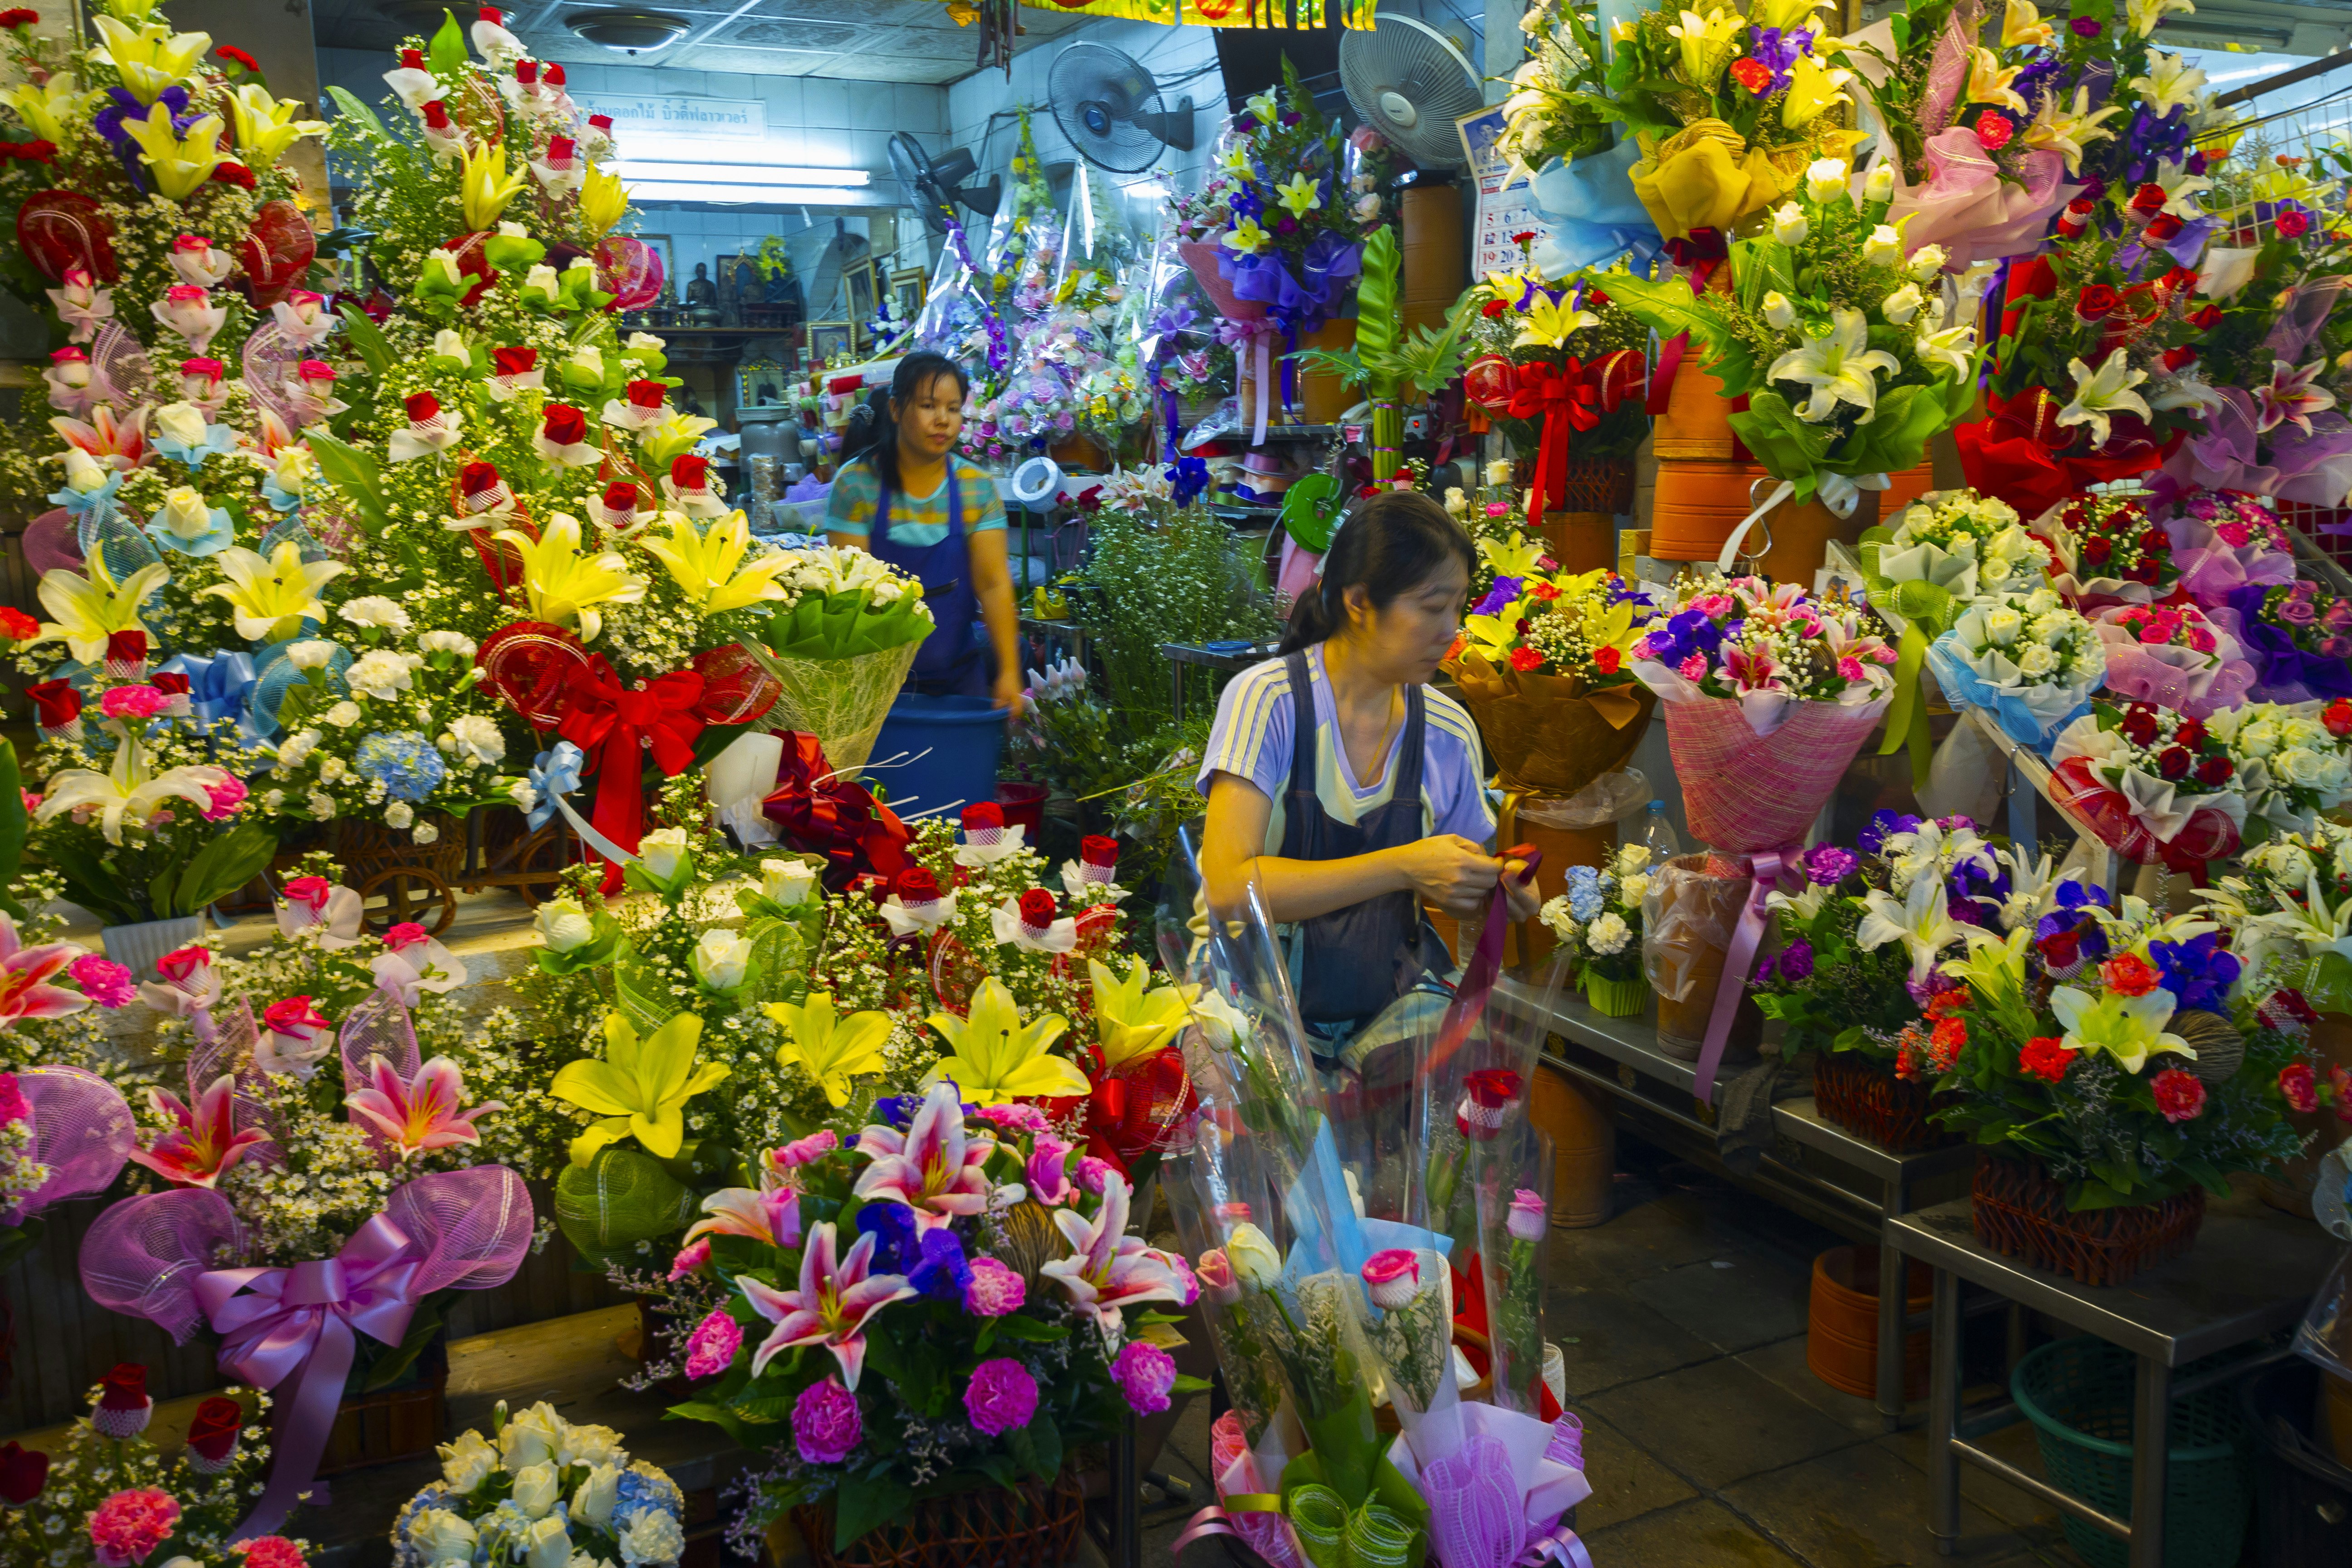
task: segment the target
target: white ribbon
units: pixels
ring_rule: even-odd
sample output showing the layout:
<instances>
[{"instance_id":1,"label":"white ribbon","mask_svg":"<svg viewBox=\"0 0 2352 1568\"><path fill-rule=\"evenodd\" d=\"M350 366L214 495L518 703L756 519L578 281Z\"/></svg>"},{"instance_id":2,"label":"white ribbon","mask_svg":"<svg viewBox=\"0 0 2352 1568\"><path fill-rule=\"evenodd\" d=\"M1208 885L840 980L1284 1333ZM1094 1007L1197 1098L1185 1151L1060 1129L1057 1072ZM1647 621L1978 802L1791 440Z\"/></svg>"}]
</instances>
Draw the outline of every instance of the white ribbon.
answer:
<instances>
[{"instance_id":1,"label":"white ribbon","mask_svg":"<svg viewBox=\"0 0 2352 1568\"><path fill-rule=\"evenodd\" d=\"M1852 515L1864 490L1885 490L1890 487L1890 477L1885 472L1852 477L1825 472L1818 479L1817 498L1837 517L1843 519ZM1728 575L1749 530L1776 507L1792 497L1796 489L1792 480L1780 480L1765 499L1731 531L1717 561L1718 571Z\"/></svg>"}]
</instances>

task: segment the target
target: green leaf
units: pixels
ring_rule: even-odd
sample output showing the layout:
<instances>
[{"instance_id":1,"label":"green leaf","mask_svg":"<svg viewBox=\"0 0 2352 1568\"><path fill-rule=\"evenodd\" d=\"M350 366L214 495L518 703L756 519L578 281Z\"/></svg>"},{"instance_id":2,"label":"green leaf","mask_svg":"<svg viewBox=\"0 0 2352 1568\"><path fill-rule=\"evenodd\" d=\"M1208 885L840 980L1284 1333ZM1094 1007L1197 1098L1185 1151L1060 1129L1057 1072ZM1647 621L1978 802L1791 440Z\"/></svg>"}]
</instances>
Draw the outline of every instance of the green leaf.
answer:
<instances>
[{"instance_id":1,"label":"green leaf","mask_svg":"<svg viewBox=\"0 0 2352 1568\"><path fill-rule=\"evenodd\" d=\"M874 1528L909 1510L916 1501L911 1488L893 1479L886 1477L862 1479L845 1479L836 1491L834 1552L840 1553Z\"/></svg>"},{"instance_id":2,"label":"green leaf","mask_svg":"<svg viewBox=\"0 0 2352 1568\"><path fill-rule=\"evenodd\" d=\"M390 521L381 497L382 475L375 458L313 426L306 440L324 474L349 496L365 521L378 533L388 528Z\"/></svg>"},{"instance_id":3,"label":"green leaf","mask_svg":"<svg viewBox=\"0 0 2352 1568\"><path fill-rule=\"evenodd\" d=\"M1400 338L1399 295L1402 252L1394 230L1384 225L1363 243L1358 296L1357 355L1373 377L1385 379L1392 389L1397 369L1392 357Z\"/></svg>"},{"instance_id":4,"label":"green leaf","mask_svg":"<svg viewBox=\"0 0 2352 1568\"><path fill-rule=\"evenodd\" d=\"M1066 1325L1049 1325L1016 1313L995 1320L1001 1325L1003 1332L1011 1337L1039 1343L1055 1342L1068 1337L1069 1331ZM869 1357L872 1352L873 1341L869 1336Z\"/></svg>"},{"instance_id":5,"label":"green leaf","mask_svg":"<svg viewBox=\"0 0 2352 1568\"><path fill-rule=\"evenodd\" d=\"M399 1345L382 1354L370 1368L362 1385L362 1393L383 1389L399 1379L444 1327L444 1320L438 1308L429 1305L411 1319L406 1333Z\"/></svg>"},{"instance_id":6,"label":"green leaf","mask_svg":"<svg viewBox=\"0 0 2352 1568\"><path fill-rule=\"evenodd\" d=\"M26 1218L15 1226L0 1226L0 1271L5 1271L37 1246L44 1232L44 1222L37 1218Z\"/></svg>"},{"instance_id":7,"label":"green leaf","mask_svg":"<svg viewBox=\"0 0 2352 1568\"><path fill-rule=\"evenodd\" d=\"M739 1446L748 1448L756 1447L759 1439L750 1435L746 1424L726 1406L701 1401L692 1401L668 1407L665 1412L664 1419L698 1420L720 1426Z\"/></svg>"},{"instance_id":8,"label":"green leaf","mask_svg":"<svg viewBox=\"0 0 2352 1568\"><path fill-rule=\"evenodd\" d=\"M462 77L468 66L468 52L466 36L448 11L445 10L444 24L432 39L427 50L427 64L435 73L448 79Z\"/></svg>"},{"instance_id":9,"label":"green leaf","mask_svg":"<svg viewBox=\"0 0 2352 1568\"><path fill-rule=\"evenodd\" d=\"M208 841L193 858L180 876L173 900L175 913L192 913L245 885L268 868L278 847L276 834L257 821L248 821Z\"/></svg>"},{"instance_id":10,"label":"green leaf","mask_svg":"<svg viewBox=\"0 0 2352 1568\"><path fill-rule=\"evenodd\" d=\"M382 377L394 363L394 352L373 320L355 305L346 301L341 309L347 336L373 374Z\"/></svg>"},{"instance_id":11,"label":"green leaf","mask_svg":"<svg viewBox=\"0 0 2352 1568\"><path fill-rule=\"evenodd\" d=\"M1178 1374L1171 1386L1174 1392L1186 1394L1206 1392L1213 1386L1210 1380L1186 1374Z\"/></svg>"},{"instance_id":12,"label":"green leaf","mask_svg":"<svg viewBox=\"0 0 2352 1568\"><path fill-rule=\"evenodd\" d=\"M355 120L369 132L375 136L388 138L389 134L371 107L340 86L328 85L325 91L341 114Z\"/></svg>"},{"instance_id":13,"label":"green leaf","mask_svg":"<svg viewBox=\"0 0 2352 1568\"><path fill-rule=\"evenodd\" d=\"M29 828L29 815L25 806L19 760L13 742L0 743L0 906L20 919L26 913L7 892L7 888L19 875Z\"/></svg>"}]
</instances>

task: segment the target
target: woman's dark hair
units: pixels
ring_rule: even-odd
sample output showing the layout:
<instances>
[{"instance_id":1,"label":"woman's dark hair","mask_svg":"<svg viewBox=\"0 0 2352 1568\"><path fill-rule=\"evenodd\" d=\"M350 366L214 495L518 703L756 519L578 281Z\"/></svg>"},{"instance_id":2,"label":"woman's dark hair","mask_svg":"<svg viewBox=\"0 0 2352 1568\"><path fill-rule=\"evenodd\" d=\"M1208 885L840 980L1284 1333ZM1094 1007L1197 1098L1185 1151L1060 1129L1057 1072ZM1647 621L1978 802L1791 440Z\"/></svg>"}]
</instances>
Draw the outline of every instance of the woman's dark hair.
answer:
<instances>
[{"instance_id":1,"label":"woman's dark hair","mask_svg":"<svg viewBox=\"0 0 2352 1568\"><path fill-rule=\"evenodd\" d=\"M885 491L895 493L902 491L898 462L898 426L890 406L894 400L903 407L940 376L953 376L961 396L969 392L969 378L961 365L942 353L927 351L908 354L898 363L888 390L877 389L854 411L844 438L841 460L845 463L862 455L868 458Z\"/></svg>"},{"instance_id":2,"label":"woman's dark hair","mask_svg":"<svg viewBox=\"0 0 2352 1568\"><path fill-rule=\"evenodd\" d=\"M1359 504L1336 530L1317 585L1297 598L1277 653L1285 656L1329 638L1348 625L1344 596L1349 588L1362 585L1374 607L1383 607L1432 579L1448 561L1459 561L1468 572L1475 569L1475 550L1466 532L1435 500L1417 491L1385 491Z\"/></svg>"}]
</instances>

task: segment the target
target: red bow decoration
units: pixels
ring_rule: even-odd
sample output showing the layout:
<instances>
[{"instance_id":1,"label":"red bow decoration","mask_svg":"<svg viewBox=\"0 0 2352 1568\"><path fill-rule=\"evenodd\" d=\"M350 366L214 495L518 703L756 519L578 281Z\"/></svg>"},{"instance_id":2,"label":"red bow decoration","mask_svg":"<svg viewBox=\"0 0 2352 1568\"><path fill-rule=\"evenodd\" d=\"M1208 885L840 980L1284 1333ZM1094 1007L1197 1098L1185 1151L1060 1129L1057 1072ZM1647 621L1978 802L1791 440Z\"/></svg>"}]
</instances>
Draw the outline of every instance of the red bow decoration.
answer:
<instances>
[{"instance_id":1,"label":"red bow decoration","mask_svg":"<svg viewBox=\"0 0 2352 1568\"><path fill-rule=\"evenodd\" d=\"M1124 1173L1130 1172L1132 1163L1145 1153L1166 1149L1172 1135L1199 1106L1185 1068L1181 1048L1172 1045L1124 1063L1116 1070L1097 1070L1087 1104L1087 1123L1088 1152L1115 1164Z\"/></svg>"},{"instance_id":2,"label":"red bow decoration","mask_svg":"<svg viewBox=\"0 0 2352 1568\"><path fill-rule=\"evenodd\" d=\"M1466 396L1491 413L1516 419L1541 422L1541 436L1534 483L1528 496L1528 525L1530 531L1539 528L1545 510L1556 510L1564 502L1572 432L1593 428L1601 416L1640 390L1643 370L1642 356L1632 351L1618 351L1587 364L1571 354L1559 365L1541 361L1516 365L1500 355L1485 356L1471 366L1463 379Z\"/></svg>"},{"instance_id":3,"label":"red bow decoration","mask_svg":"<svg viewBox=\"0 0 2352 1568\"><path fill-rule=\"evenodd\" d=\"M704 694L704 677L691 670L669 672L633 689L623 685L603 655L591 655L566 678L559 734L595 758L598 786L591 824L625 850L635 851L644 830L643 752L667 775L675 776L694 763L694 743L707 722L696 710Z\"/></svg>"},{"instance_id":4,"label":"red bow decoration","mask_svg":"<svg viewBox=\"0 0 2352 1568\"><path fill-rule=\"evenodd\" d=\"M15 226L22 252L50 282L61 282L68 271L77 267L88 271L98 283L111 285L119 281L119 266L112 244L113 227L95 200L76 191L48 190L36 193L20 204Z\"/></svg>"},{"instance_id":5,"label":"red bow decoration","mask_svg":"<svg viewBox=\"0 0 2352 1568\"><path fill-rule=\"evenodd\" d=\"M793 731L786 735L787 746L780 763L778 787L764 798L763 811L793 850L823 856L827 863L820 879L830 891L841 892L860 874L891 879L910 862L906 848L912 836L906 825L858 782L839 776L826 759L816 736Z\"/></svg>"},{"instance_id":6,"label":"red bow decoration","mask_svg":"<svg viewBox=\"0 0 2352 1568\"><path fill-rule=\"evenodd\" d=\"M2096 484L2154 471L2182 439L2180 431L2160 440L2145 422L2127 413L2110 416L2111 437L2103 449L2072 454L2069 449L2087 439L2087 430L2055 423L2064 401L2048 388L2036 387L2011 400L1987 392L1988 418L1956 426L1954 433L1967 482L1979 492L2003 500L2030 520Z\"/></svg>"}]
</instances>

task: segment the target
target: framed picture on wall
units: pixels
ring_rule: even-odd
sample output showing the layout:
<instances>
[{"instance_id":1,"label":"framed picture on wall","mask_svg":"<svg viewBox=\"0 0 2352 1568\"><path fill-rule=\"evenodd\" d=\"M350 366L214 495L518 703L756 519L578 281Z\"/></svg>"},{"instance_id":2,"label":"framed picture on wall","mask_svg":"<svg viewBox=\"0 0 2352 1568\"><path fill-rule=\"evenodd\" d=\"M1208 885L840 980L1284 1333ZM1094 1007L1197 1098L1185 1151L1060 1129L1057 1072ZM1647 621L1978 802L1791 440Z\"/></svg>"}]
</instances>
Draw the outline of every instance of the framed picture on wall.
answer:
<instances>
[{"instance_id":1,"label":"framed picture on wall","mask_svg":"<svg viewBox=\"0 0 2352 1568\"><path fill-rule=\"evenodd\" d=\"M681 298L685 280L677 274L673 238L670 235L639 234L635 237L652 249L659 258L666 288L671 300Z\"/></svg>"},{"instance_id":2,"label":"framed picture on wall","mask_svg":"<svg viewBox=\"0 0 2352 1568\"><path fill-rule=\"evenodd\" d=\"M923 268L918 267L895 270L889 276L890 295L900 317L910 321L922 308L927 299L927 278Z\"/></svg>"},{"instance_id":3,"label":"framed picture on wall","mask_svg":"<svg viewBox=\"0 0 2352 1568\"><path fill-rule=\"evenodd\" d=\"M870 323L877 308L877 276L875 262L869 258L845 265L843 274L843 282L847 302L847 312L857 341L862 342L869 334Z\"/></svg>"},{"instance_id":4,"label":"framed picture on wall","mask_svg":"<svg viewBox=\"0 0 2352 1568\"><path fill-rule=\"evenodd\" d=\"M851 324L846 321L811 322L807 330L810 358L832 363L847 355L852 346Z\"/></svg>"},{"instance_id":5,"label":"framed picture on wall","mask_svg":"<svg viewBox=\"0 0 2352 1568\"><path fill-rule=\"evenodd\" d=\"M713 269L720 309L729 314L731 325L740 321L740 311L745 303L759 303L762 299L762 279L755 258L747 252L717 256Z\"/></svg>"}]
</instances>

